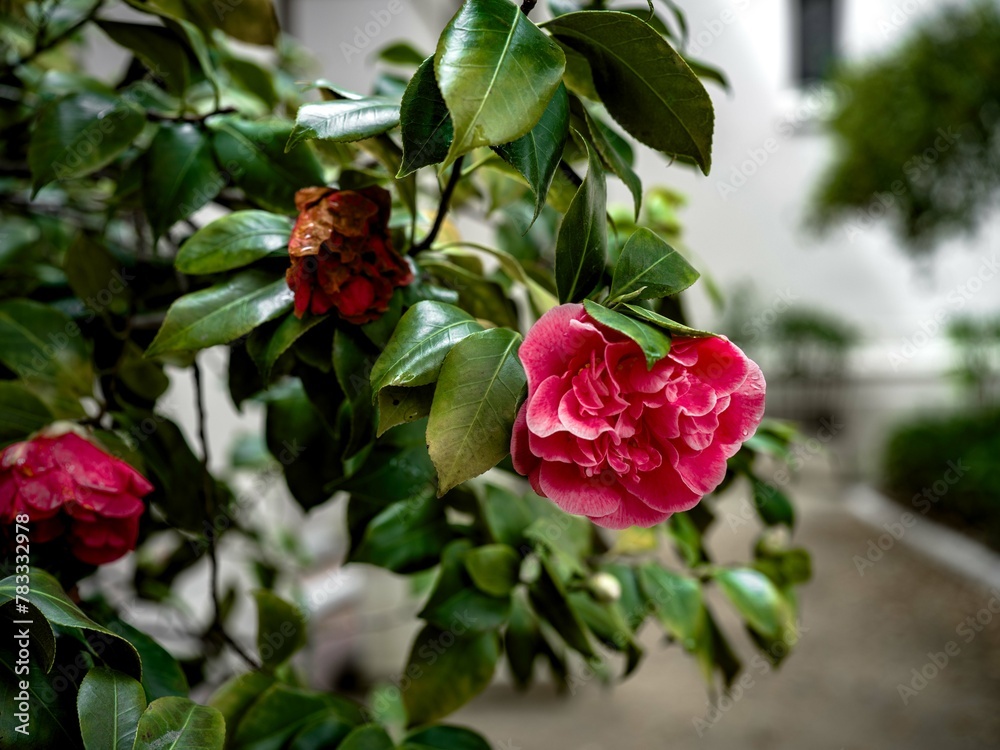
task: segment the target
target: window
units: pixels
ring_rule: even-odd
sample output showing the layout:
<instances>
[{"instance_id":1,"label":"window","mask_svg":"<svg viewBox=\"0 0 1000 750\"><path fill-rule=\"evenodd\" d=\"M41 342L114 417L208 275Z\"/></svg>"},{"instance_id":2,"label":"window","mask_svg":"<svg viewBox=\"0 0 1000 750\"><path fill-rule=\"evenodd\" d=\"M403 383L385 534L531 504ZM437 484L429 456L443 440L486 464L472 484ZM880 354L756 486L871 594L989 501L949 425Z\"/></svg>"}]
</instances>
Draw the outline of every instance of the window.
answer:
<instances>
[{"instance_id":1,"label":"window","mask_svg":"<svg viewBox=\"0 0 1000 750\"><path fill-rule=\"evenodd\" d=\"M797 14L795 31L797 47L795 80L800 86L826 79L836 55L837 0L794 0Z\"/></svg>"}]
</instances>

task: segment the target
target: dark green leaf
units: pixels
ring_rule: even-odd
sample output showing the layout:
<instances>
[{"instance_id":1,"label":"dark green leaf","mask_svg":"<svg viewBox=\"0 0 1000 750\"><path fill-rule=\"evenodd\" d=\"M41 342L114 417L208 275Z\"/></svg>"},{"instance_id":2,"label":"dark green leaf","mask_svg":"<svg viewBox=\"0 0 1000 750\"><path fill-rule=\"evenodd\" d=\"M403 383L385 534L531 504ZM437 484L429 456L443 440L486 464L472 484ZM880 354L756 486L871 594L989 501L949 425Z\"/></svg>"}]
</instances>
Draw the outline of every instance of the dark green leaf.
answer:
<instances>
[{"instance_id":1,"label":"dark green leaf","mask_svg":"<svg viewBox=\"0 0 1000 750\"><path fill-rule=\"evenodd\" d=\"M326 714L320 714L311 720L298 732L287 746L288 750L327 750L334 747L342 747L340 743L350 734L353 728L351 724L347 723L336 713L331 712Z\"/></svg>"},{"instance_id":2,"label":"dark green leaf","mask_svg":"<svg viewBox=\"0 0 1000 750\"><path fill-rule=\"evenodd\" d=\"M585 656L590 657L595 655L584 625L575 611L570 605L564 588L552 566L546 558L542 556L540 576L529 588L530 600L539 617L556 631L569 646Z\"/></svg>"},{"instance_id":3,"label":"dark green leaf","mask_svg":"<svg viewBox=\"0 0 1000 750\"><path fill-rule=\"evenodd\" d=\"M177 96L183 96L190 82L192 65L197 65L196 59L186 50L186 44L178 34L165 27L104 20L100 20L97 24L115 43L130 50L146 67L155 79L162 81L167 90Z\"/></svg>"},{"instance_id":4,"label":"dark green leaf","mask_svg":"<svg viewBox=\"0 0 1000 750\"><path fill-rule=\"evenodd\" d=\"M248 333L261 324L291 310L293 296L284 279L274 280L272 275L256 271L245 271L218 285L180 297L171 306L154 340L146 352L146 357L176 351L194 351L229 342Z\"/></svg>"},{"instance_id":5,"label":"dark green leaf","mask_svg":"<svg viewBox=\"0 0 1000 750\"><path fill-rule=\"evenodd\" d=\"M132 644L139 653L143 669L142 682L147 702L163 697L172 696L188 696L189 686L185 674L176 659L151 637L119 619L108 624L109 628L118 633Z\"/></svg>"},{"instance_id":6,"label":"dark green leaf","mask_svg":"<svg viewBox=\"0 0 1000 750\"><path fill-rule=\"evenodd\" d=\"M335 334L333 345L333 364L336 378L346 398L345 403L349 405L349 435L344 451L345 459L351 457L372 443L374 436L374 414L372 393L370 385L370 374L374 356L366 340L358 333L352 334L343 329L338 329Z\"/></svg>"},{"instance_id":7,"label":"dark green leaf","mask_svg":"<svg viewBox=\"0 0 1000 750\"><path fill-rule=\"evenodd\" d=\"M396 426L414 421L429 415L434 393L434 384L412 388L391 386L381 389L378 394L378 404L379 418L377 432L377 436L381 437L388 430Z\"/></svg>"},{"instance_id":8,"label":"dark green leaf","mask_svg":"<svg viewBox=\"0 0 1000 750\"><path fill-rule=\"evenodd\" d=\"M270 210L286 213L295 213L294 195L300 188L325 184L323 171L312 150L307 146L285 154L284 147L291 134L292 124L276 120L250 121L234 115L226 115L208 119L208 126L214 133L212 142L216 157L221 167L228 172L250 200Z\"/></svg>"},{"instance_id":9,"label":"dark green leaf","mask_svg":"<svg viewBox=\"0 0 1000 750\"><path fill-rule=\"evenodd\" d=\"M564 147L569 134L569 99L565 86L560 84L538 122L527 134L510 143L495 147L496 152L525 178L535 197L534 221L545 206L548 190L562 157Z\"/></svg>"},{"instance_id":10,"label":"dark green leaf","mask_svg":"<svg viewBox=\"0 0 1000 750\"><path fill-rule=\"evenodd\" d=\"M598 152L604 164L626 185L633 197L635 219L638 220L642 201L642 187L641 180L632 168L631 161L633 157L630 146L613 130L584 110L584 115L590 137L591 143Z\"/></svg>"},{"instance_id":11,"label":"dark green leaf","mask_svg":"<svg viewBox=\"0 0 1000 750\"><path fill-rule=\"evenodd\" d=\"M396 747L391 738L382 727L370 725L356 728L347 736L339 746L339 750L392 750Z\"/></svg>"},{"instance_id":12,"label":"dark green leaf","mask_svg":"<svg viewBox=\"0 0 1000 750\"><path fill-rule=\"evenodd\" d=\"M414 641L405 674L412 679L409 688L403 694L410 725L422 725L441 718L455 711L488 686L500 654L497 634L489 632L468 636L427 626L419 633Z\"/></svg>"},{"instance_id":13,"label":"dark green leaf","mask_svg":"<svg viewBox=\"0 0 1000 750\"><path fill-rule=\"evenodd\" d=\"M637 299L654 299L677 294L695 283L700 275L681 254L647 228L640 228L633 233L624 246L615 269L610 293L612 300Z\"/></svg>"},{"instance_id":14,"label":"dark green leaf","mask_svg":"<svg viewBox=\"0 0 1000 750\"><path fill-rule=\"evenodd\" d=\"M454 133L452 119L436 81L434 71L434 56L423 61L415 72L402 97L400 115L403 155L397 178L403 177L420 168L441 162L447 157Z\"/></svg>"},{"instance_id":15,"label":"dark green leaf","mask_svg":"<svg viewBox=\"0 0 1000 750\"><path fill-rule=\"evenodd\" d=\"M670 338L655 327L609 309L585 299L584 304L587 313L600 324L619 332L631 339L641 347L646 358L648 368L651 370L655 364L670 352Z\"/></svg>"},{"instance_id":16,"label":"dark green leaf","mask_svg":"<svg viewBox=\"0 0 1000 750\"><path fill-rule=\"evenodd\" d=\"M489 743L483 738L471 730L455 726L440 725L422 729L407 735L403 742L402 750L491 750Z\"/></svg>"},{"instance_id":17,"label":"dark green leaf","mask_svg":"<svg viewBox=\"0 0 1000 750\"><path fill-rule=\"evenodd\" d=\"M300 610L266 589L261 589L253 592L258 614L257 647L264 666L273 669L287 660L306 643L306 623Z\"/></svg>"},{"instance_id":18,"label":"dark green leaf","mask_svg":"<svg viewBox=\"0 0 1000 750\"><path fill-rule=\"evenodd\" d=\"M131 677L104 667L95 667L88 672L80 686L77 701L82 735L86 750L130 750L134 742L140 718L147 705L142 685Z\"/></svg>"},{"instance_id":19,"label":"dark green leaf","mask_svg":"<svg viewBox=\"0 0 1000 750\"><path fill-rule=\"evenodd\" d=\"M607 230L606 221L607 199L605 178L599 157L595 150L588 148L589 154L588 173L573 199L563 219L556 243L556 268L555 273L560 302L576 302L587 296L598 284L605 267L607 252Z\"/></svg>"},{"instance_id":20,"label":"dark green leaf","mask_svg":"<svg viewBox=\"0 0 1000 750\"><path fill-rule=\"evenodd\" d=\"M80 233L67 250L63 263L63 269L74 292L89 309L98 313L126 314L129 308L130 282L134 280L134 275L110 253L101 240L89 234Z\"/></svg>"},{"instance_id":21,"label":"dark green leaf","mask_svg":"<svg viewBox=\"0 0 1000 750\"><path fill-rule=\"evenodd\" d=\"M503 626L510 614L511 600L508 594L493 595L485 593L475 586L465 564L465 557L474 550L469 540L463 539L449 543L440 554L440 572L434 589L418 616L439 628L464 633L490 631Z\"/></svg>"},{"instance_id":22,"label":"dark green leaf","mask_svg":"<svg viewBox=\"0 0 1000 750\"><path fill-rule=\"evenodd\" d=\"M685 60L690 68L698 77L715 81L721 85L727 91L731 88L728 79L724 73L716 67L700 61L695 60L688 56L685 56Z\"/></svg>"},{"instance_id":23,"label":"dark green leaf","mask_svg":"<svg viewBox=\"0 0 1000 750\"><path fill-rule=\"evenodd\" d=\"M39 112L28 150L28 161L33 177L33 187L35 192L54 179L63 180L87 175L107 165L132 144L145 125L146 118L140 109L124 99L88 91L48 102Z\"/></svg>"},{"instance_id":24,"label":"dark green leaf","mask_svg":"<svg viewBox=\"0 0 1000 750\"><path fill-rule=\"evenodd\" d=\"M53 416L46 405L21 383L3 380L0 384L0 445L19 440L40 429L53 421Z\"/></svg>"},{"instance_id":25,"label":"dark green leaf","mask_svg":"<svg viewBox=\"0 0 1000 750\"><path fill-rule=\"evenodd\" d=\"M394 65L407 66L419 66L425 61L425 55L406 42L396 42L387 45L376 52L378 59Z\"/></svg>"},{"instance_id":26,"label":"dark green leaf","mask_svg":"<svg viewBox=\"0 0 1000 750\"><path fill-rule=\"evenodd\" d=\"M208 137L200 127L190 123L162 123L146 155L142 189L144 205L155 237L161 236L175 223L193 213L217 195L223 186L223 181L216 168Z\"/></svg>"},{"instance_id":27,"label":"dark green leaf","mask_svg":"<svg viewBox=\"0 0 1000 750\"><path fill-rule=\"evenodd\" d=\"M404 314L386 347L373 366L371 374L372 392L377 393L387 386L403 386L410 387L430 384L436 381L445 357L456 343L471 334L482 330L482 326L461 309L448 304L430 301L420 301Z\"/></svg>"},{"instance_id":28,"label":"dark green leaf","mask_svg":"<svg viewBox=\"0 0 1000 750\"><path fill-rule=\"evenodd\" d=\"M361 724L362 718L359 708L351 702L338 696L295 688L284 684L275 684L265 690L251 706L244 711L231 744L241 750L280 750L301 730L321 718L334 716L346 725Z\"/></svg>"},{"instance_id":29,"label":"dark green leaf","mask_svg":"<svg viewBox=\"0 0 1000 750\"><path fill-rule=\"evenodd\" d=\"M301 337L318 324L325 320L324 316L311 316L301 319L289 314L273 330L269 327L258 327L247 340L247 350L257 367L265 383L269 382L272 369L279 358Z\"/></svg>"},{"instance_id":30,"label":"dark green leaf","mask_svg":"<svg viewBox=\"0 0 1000 750\"><path fill-rule=\"evenodd\" d=\"M427 427L427 442L429 453L438 473L439 496L466 480L481 474L494 466L509 453L511 433L516 415L526 387L526 375L516 353L522 339L519 334L508 329L495 328L472 334L455 345L448 354L441 368Z\"/></svg>"},{"instance_id":31,"label":"dark green leaf","mask_svg":"<svg viewBox=\"0 0 1000 750\"><path fill-rule=\"evenodd\" d=\"M789 499L781 490L765 481L753 478L752 482L753 488L753 499L754 505L762 521L769 526L773 526L783 524L790 528L794 527L795 517L794 507Z\"/></svg>"},{"instance_id":32,"label":"dark green leaf","mask_svg":"<svg viewBox=\"0 0 1000 750\"><path fill-rule=\"evenodd\" d=\"M431 496L426 496L393 504L377 515L366 528L363 537L351 556L352 561L371 563L395 572L403 573L423 569L436 563L443 547L453 536L445 518L443 502Z\"/></svg>"},{"instance_id":33,"label":"dark green leaf","mask_svg":"<svg viewBox=\"0 0 1000 750\"><path fill-rule=\"evenodd\" d=\"M468 0L450 22L441 36L435 58L435 72L437 81L454 123L454 139L443 167L450 165L457 157L478 147L508 143L526 134L539 120L559 84L565 65L564 55L556 44L538 29L516 5L506 0Z\"/></svg>"},{"instance_id":34,"label":"dark green leaf","mask_svg":"<svg viewBox=\"0 0 1000 750\"><path fill-rule=\"evenodd\" d=\"M231 213L212 222L199 230L183 243L175 261L175 266L183 273L196 275L217 273L241 267L267 256L281 257L287 255L288 243L292 228L292 221L285 216L257 210L246 210Z\"/></svg>"},{"instance_id":35,"label":"dark green leaf","mask_svg":"<svg viewBox=\"0 0 1000 750\"><path fill-rule=\"evenodd\" d=\"M689 337L698 337L715 336L716 334L686 326L642 307L626 303L622 306L636 317L652 324L657 327L666 331L672 336Z\"/></svg>"},{"instance_id":36,"label":"dark green leaf","mask_svg":"<svg viewBox=\"0 0 1000 750\"><path fill-rule=\"evenodd\" d=\"M164 697L151 703L140 719L134 746L134 750L214 750L222 750L225 740L225 722L222 715L214 708L200 705L182 697Z\"/></svg>"},{"instance_id":37,"label":"dark green leaf","mask_svg":"<svg viewBox=\"0 0 1000 750\"><path fill-rule=\"evenodd\" d=\"M370 97L361 99L341 99L303 105L298 111L296 123L285 148L289 151L302 141L317 138L339 143L352 142L380 135L397 126L400 121L400 104L389 99L380 97Z\"/></svg>"},{"instance_id":38,"label":"dark green leaf","mask_svg":"<svg viewBox=\"0 0 1000 750\"><path fill-rule=\"evenodd\" d=\"M701 82L684 61L656 31L633 15L611 11L570 13L547 22L544 27L561 41L585 55L589 61L595 86L609 112L626 130L643 143L665 153L694 159L706 175L710 171L714 115L712 103Z\"/></svg>"},{"instance_id":39,"label":"dark green leaf","mask_svg":"<svg viewBox=\"0 0 1000 750\"><path fill-rule=\"evenodd\" d=\"M503 544L491 544L475 548L466 553L464 557L465 566L472 580L479 589L491 595L499 597L508 595L518 582L521 558L513 548Z\"/></svg>"},{"instance_id":40,"label":"dark green leaf","mask_svg":"<svg viewBox=\"0 0 1000 750\"><path fill-rule=\"evenodd\" d=\"M249 709L259 697L275 683L275 679L272 675L257 671L237 675L226 682L212 695L209 704L223 715L226 723L226 747L231 746L238 727Z\"/></svg>"},{"instance_id":41,"label":"dark green leaf","mask_svg":"<svg viewBox=\"0 0 1000 750\"><path fill-rule=\"evenodd\" d=\"M544 647L537 619L525 601L519 595L515 595L512 602L513 606L504 638L504 651L507 657L511 672L517 686L522 688L528 686L532 680L535 659Z\"/></svg>"}]
</instances>

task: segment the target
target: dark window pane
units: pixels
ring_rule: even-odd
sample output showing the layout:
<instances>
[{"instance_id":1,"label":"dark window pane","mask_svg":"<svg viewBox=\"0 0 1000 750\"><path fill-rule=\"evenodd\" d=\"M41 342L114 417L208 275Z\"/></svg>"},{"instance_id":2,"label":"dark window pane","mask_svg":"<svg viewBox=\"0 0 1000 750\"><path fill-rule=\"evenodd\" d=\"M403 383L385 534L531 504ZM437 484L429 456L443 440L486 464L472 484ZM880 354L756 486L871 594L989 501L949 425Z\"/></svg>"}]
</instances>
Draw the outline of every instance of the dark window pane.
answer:
<instances>
[{"instance_id":1,"label":"dark window pane","mask_svg":"<svg viewBox=\"0 0 1000 750\"><path fill-rule=\"evenodd\" d=\"M828 73L836 53L836 0L796 0L797 8L797 45L797 77L799 83L807 83L823 79Z\"/></svg>"}]
</instances>

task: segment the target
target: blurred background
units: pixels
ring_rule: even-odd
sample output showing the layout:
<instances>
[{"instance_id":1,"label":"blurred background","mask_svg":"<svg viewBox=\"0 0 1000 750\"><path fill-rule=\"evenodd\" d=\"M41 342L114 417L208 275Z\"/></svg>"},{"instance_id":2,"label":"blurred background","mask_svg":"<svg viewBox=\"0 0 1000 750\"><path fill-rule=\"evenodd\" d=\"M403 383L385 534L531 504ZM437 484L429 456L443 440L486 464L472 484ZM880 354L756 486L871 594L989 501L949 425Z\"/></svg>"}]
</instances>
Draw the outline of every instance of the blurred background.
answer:
<instances>
[{"instance_id":1,"label":"blurred background","mask_svg":"<svg viewBox=\"0 0 1000 750\"><path fill-rule=\"evenodd\" d=\"M1000 181L1000 9L995 3L934 0L700 0L685 3L687 53L724 71L729 87L708 83L717 109L714 167L708 178L637 152L638 170L646 186L663 186L654 202L667 230L709 281L686 295L691 323L725 333L761 363L768 380L768 416L793 420L805 435L781 484L801 507L796 539L814 552L814 582L804 592L803 640L780 671L749 668L750 681L727 699L708 695L694 663L675 648L652 646L643 670L612 692L582 678L562 697L543 684L518 697L503 679L455 717L482 730L499 748L601 750L644 748L1000 748L1000 422L997 403L1000 366L1000 223L996 187ZM396 680L413 631L419 593L410 582L371 570L338 568L344 540L336 537L338 506L306 518L283 502L275 474L237 468L273 528L304 541L315 569L302 594L318 631L308 664L316 682L367 685ZM315 73L355 92L392 86L392 68L376 65L377 51L402 40L427 54L459 3L442 0L285 0L279 5L284 27L315 55ZM226 394L224 356L212 368L211 437L250 467L253 448L241 442L241 430L261 423L260 409L235 413ZM720 522L709 543L719 560L738 559L753 542L748 498L736 494L718 499ZM179 377L171 395L176 417L192 428L190 387ZM118 66L95 37L91 44L96 65ZM626 187L611 180L611 200L627 204ZM655 3L668 20L672 3ZM540 2L534 19L550 15Z\"/></svg>"}]
</instances>

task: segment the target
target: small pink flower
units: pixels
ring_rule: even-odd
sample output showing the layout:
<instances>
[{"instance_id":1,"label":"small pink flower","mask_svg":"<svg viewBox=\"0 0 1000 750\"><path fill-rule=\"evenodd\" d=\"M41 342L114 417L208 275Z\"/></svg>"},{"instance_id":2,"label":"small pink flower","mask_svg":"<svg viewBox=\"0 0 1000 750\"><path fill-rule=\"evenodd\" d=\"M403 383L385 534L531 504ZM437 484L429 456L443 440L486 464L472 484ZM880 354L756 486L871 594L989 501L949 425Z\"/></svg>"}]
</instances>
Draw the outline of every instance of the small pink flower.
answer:
<instances>
[{"instance_id":1,"label":"small pink flower","mask_svg":"<svg viewBox=\"0 0 1000 750\"><path fill-rule=\"evenodd\" d=\"M600 526L617 529L634 525L648 527L664 521L673 513L688 510L719 485L725 476L726 462L755 431L764 413L765 382L759 367L725 337L673 338L670 353L650 370L639 346L622 334L596 323L579 304L565 304L546 313L528 333L519 353L528 378L528 396L515 422L511 447L514 469L528 477L533 489L569 513L587 516Z\"/></svg>"},{"instance_id":2,"label":"small pink flower","mask_svg":"<svg viewBox=\"0 0 1000 750\"><path fill-rule=\"evenodd\" d=\"M153 486L130 465L106 453L73 432L53 437L41 435L27 441L10 445L0 453L0 523L9 528L18 514L28 515L31 540L40 544L64 535L72 553L83 562L98 565L117 560L136 546L140 517L145 508L141 498L153 491Z\"/></svg>"}]
</instances>

